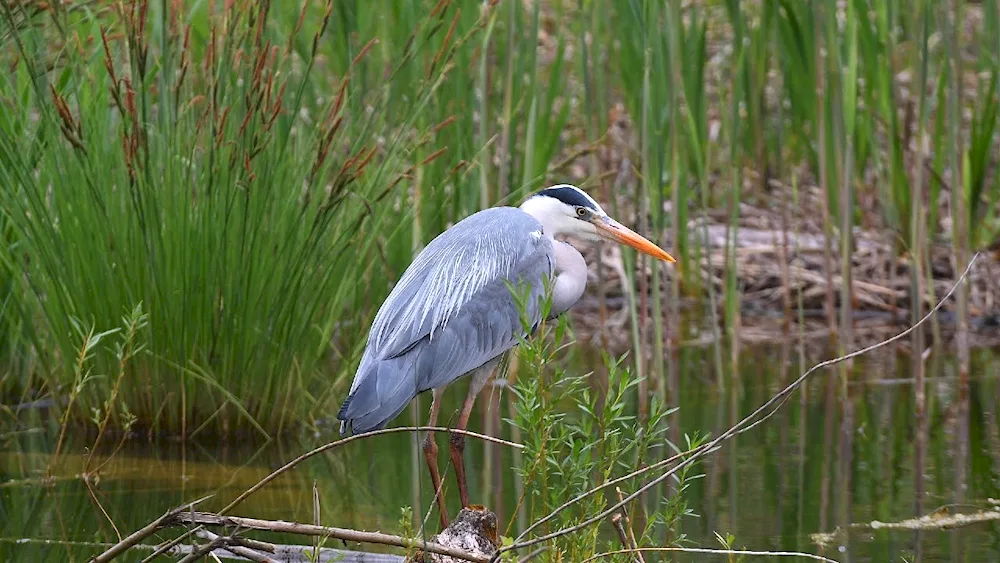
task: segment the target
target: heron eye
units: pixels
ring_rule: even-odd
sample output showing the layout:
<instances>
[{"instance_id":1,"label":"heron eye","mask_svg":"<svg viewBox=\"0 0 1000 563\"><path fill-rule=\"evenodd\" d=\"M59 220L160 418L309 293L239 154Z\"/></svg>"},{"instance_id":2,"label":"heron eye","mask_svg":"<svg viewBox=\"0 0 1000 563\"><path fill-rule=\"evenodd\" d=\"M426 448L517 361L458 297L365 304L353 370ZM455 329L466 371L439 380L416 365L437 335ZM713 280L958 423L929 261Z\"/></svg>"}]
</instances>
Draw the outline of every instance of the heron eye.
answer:
<instances>
[{"instance_id":1,"label":"heron eye","mask_svg":"<svg viewBox=\"0 0 1000 563\"><path fill-rule=\"evenodd\" d=\"M583 217L587 215L587 209L583 207L577 207L576 210L577 214L579 217Z\"/></svg>"}]
</instances>

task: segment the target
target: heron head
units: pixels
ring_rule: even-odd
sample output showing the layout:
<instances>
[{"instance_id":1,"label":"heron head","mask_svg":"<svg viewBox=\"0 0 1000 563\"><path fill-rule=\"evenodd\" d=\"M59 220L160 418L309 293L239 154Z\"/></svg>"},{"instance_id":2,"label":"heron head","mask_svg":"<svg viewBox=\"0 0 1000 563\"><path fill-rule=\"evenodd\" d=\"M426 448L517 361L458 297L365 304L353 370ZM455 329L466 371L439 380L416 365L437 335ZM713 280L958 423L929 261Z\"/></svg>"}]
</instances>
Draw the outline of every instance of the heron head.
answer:
<instances>
[{"instance_id":1,"label":"heron head","mask_svg":"<svg viewBox=\"0 0 1000 563\"><path fill-rule=\"evenodd\" d=\"M603 239L628 245L646 254L668 262L676 262L672 256L645 238L610 217L596 201L578 187L567 184L560 184L541 190L522 203L521 209L538 220L547 234L554 236L558 234L573 236L586 240L594 240Z\"/></svg>"}]
</instances>

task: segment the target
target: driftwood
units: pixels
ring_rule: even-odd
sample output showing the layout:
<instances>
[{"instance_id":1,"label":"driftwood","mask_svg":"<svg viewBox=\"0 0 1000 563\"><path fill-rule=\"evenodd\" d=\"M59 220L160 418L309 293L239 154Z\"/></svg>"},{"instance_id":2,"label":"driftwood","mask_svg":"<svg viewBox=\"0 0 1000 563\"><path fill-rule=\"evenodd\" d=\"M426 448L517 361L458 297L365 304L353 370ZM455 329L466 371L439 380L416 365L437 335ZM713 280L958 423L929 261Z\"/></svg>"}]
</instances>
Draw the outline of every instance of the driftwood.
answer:
<instances>
[{"instance_id":1,"label":"driftwood","mask_svg":"<svg viewBox=\"0 0 1000 563\"><path fill-rule=\"evenodd\" d=\"M232 528L288 533L355 542L370 543L414 549L420 549L429 553L448 556L452 558L441 561L463 561L488 562L489 556L478 556L453 545L439 544L432 540L425 543L421 540L376 532L367 532L348 529L281 521L266 520L234 516L226 516L205 512L181 512L176 515L175 520L177 524L205 525ZM453 526L460 520L457 519Z\"/></svg>"},{"instance_id":2,"label":"driftwood","mask_svg":"<svg viewBox=\"0 0 1000 563\"><path fill-rule=\"evenodd\" d=\"M107 563L155 533L160 529L167 526L173 525L175 517L182 512L192 510L194 506L211 497L204 497L193 502L182 505L167 512L160 517L144 527L131 534L118 543L96 557L92 561L95 563Z\"/></svg>"},{"instance_id":3,"label":"driftwood","mask_svg":"<svg viewBox=\"0 0 1000 563\"><path fill-rule=\"evenodd\" d=\"M842 541L848 532L879 530L911 531L920 530L947 530L985 523L1000 522L1000 510L991 509L965 513L950 513L944 510L932 512L922 516L894 522L883 522L875 520L868 522L850 524L846 529L838 527L833 532L822 532L810 534L811 539L818 547L827 547L838 541Z\"/></svg>"},{"instance_id":4,"label":"driftwood","mask_svg":"<svg viewBox=\"0 0 1000 563\"><path fill-rule=\"evenodd\" d=\"M232 545L237 546L247 543L257 545L259 550L261 545L266 546L263 550L268 557L281 563L404 563L405 557L397 555L356 551L322 547L317 549L310 545L297 545L271 544L233 537ZM34 538L4 538L1 543L13 543L19 545L37 544L52 547L86 549L109 548L116 544L80 541ZM218 547L204 555L209 560L247 560L248 558L234 553L226 547ZM202 548L202 546L181 543L171 548L164 554L173 558L186 556ZM128 548L128 552L154 552L161 546L144 543L138 543ZM197 533L202 538L210 540L217 536L205 530Z\"/></svg>"},{"instance_id":5,"label":"driftwood","mask_svg":"<svg viewBox=\"0 0 1000 563\"><path fill-rule=\"evenodd\" d=\"M426 542L418 538L409 538L376 532L370 532L308 524L231 516L193 510L194 505L201 500L171 510L94 558L93 563L109 562L129 550L137 548L154 549L141 542L163 528L181 526L200 526L197 535L208 542L199 546L175 546L170 552L184 555L183 562L200 560L210 555L223 558L237 558L266 563L278 562L285 563L340 561L346 563L453 563L465 562L486 563L499 547L496 515L483 507L477 506L463 509L449 527ZM413 557L409 559L396 555L378 554L308 546L274 544L250 539L237 534L222 535L206 530L205 525L239 531L254 530L287 533L345 541L380 544L413 550Z\"/></svg>"},{"instance_id":6,"label":"driftwood","mask_svg":"<svg viewBox=\"0 0 1000 563\"><path fill-rule=\"evenodd\" d=\"M882 522L874 520L867 524L860 526L872 529L896 529L907 530L930 529L951 529L979 523L1000 521L1000 511L994 510L987 510L971 513L934 513L920 517L905 520L898 522Z\"/></svg>"},{"instance_id":7,"label":"driftwood","mask_svg":"<svg viewBox=\"0 0 1000 563\"><path fill-rule=\"evenodd\" d=\"M356 440L389 433L421 431L459 433L523 450L523 445L464 430L435 427L401 427L356 434L324 445L303 454L274 471L241 494L218 513L196 512L192 507L204 499L175 508L92 559L93 563L107 563L163 528L175 526L193 526L176 538L158 546L154 552L143 561L149 561L170 551L195 534L205 535L205 526L224 526L239 529L255 529L366 543L372 543L414 549L430 554L448 557L444 559L425 558L429 562L471 561L475 563L484 563L491 558L466 551L472 547L447 534L450 527L437 536L445 545L416 538L405 538L388 534L289 522L254 519L227 515L229 511L279 475L294 468L297 464L317 454ZM246 541L238 537L215 536L211 534L208 545L203 546L205 553L236 546L253 549ZM495 515L481 507L473 508L474 513L486 511L494 521L492 535L484 536L496 542ZM200 552L188 554L185 560L193 560ZM257 560L269 561L268 556L261 553ZM318 505L314 507L318 519Z\"/></svg>"}]
</instances>

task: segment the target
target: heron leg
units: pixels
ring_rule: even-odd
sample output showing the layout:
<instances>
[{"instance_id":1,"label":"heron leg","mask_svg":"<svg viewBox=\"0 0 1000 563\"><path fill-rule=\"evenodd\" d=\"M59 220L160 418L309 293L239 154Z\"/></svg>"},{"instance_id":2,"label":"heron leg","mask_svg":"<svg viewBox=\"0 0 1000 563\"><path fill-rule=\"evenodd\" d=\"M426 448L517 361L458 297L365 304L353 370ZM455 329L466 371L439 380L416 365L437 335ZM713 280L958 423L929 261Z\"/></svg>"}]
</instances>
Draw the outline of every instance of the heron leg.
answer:
<instances>
[{"instance_id":1,"label":"heron leg","mask_svg":"<svg viewBox=\"0 0 1000 563\"><path fill-rule=\"evenodd\" d=\"M423 442L423 450L426 462L428 466L433 488L435 492L435 500L438 506L441 525L441 529L445 529L449 525L449 520L442 490L442 482L438 465L438 449L433 432L428 431ZM444 392L444 388L432 390L432 400L428 422L428 426L436 426L440 407L440 399Z\"/></svg>"},{"instance_id":2,"label":"heron leg","mask_svg":"<svg viewBox=\"0 0 1000 563\"><path fill-rule=\"evenodd\" d=\"M465 430L467 426L476 398L491 375L497 363L495 360L477 369L471 379L468 392L464 402L456 425L457 429ZM463 507L469 507L469 498L464 465L464 458L465 436L461 434L452 433L449 442L450 456L455 470L458 483L461 502Z\"/></svg>"}]
</instances>

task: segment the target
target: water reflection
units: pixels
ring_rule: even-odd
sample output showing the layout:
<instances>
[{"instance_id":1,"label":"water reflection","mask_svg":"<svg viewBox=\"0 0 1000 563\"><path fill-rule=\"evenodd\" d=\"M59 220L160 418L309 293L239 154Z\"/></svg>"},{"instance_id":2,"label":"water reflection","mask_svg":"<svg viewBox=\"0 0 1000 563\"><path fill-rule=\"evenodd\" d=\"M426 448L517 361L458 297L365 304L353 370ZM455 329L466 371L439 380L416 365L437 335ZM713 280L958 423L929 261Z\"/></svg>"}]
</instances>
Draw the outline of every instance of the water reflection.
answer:
<instances>
[{"instance_id":1,"label":"water reflection","mask_svg":"<svg viewBox=\"0 0 1000 563\"><path fill-rule=\"evenodd\" d=\"M819 552L843 562L887 561L960 562L1000 561L1000 523L982 524L960 530L912 532L850 531L820 550L809 534L848 529L851 522L900 520L941 507L951 511L966 511L1000 495L1000 383L1000 358L994 350L973 352L968 377L961 377L954 359L931 350L921 373L908 355L889 353L857 361L847 372L831 371L812 378L771 420L734 440L699 467L703 475L686 490L688 504L700 517L684 519L681 532L701 546L717 546L714 532L734 534L738 547ZM54 432L17 432L4 428L0 470L0 560L47 561L83 560L171 507L210 493L205 509L217 509L282 463L333 436L256 444L129 442L108 461L91 495L79 476L84 470L86 443L69 443L60 459L53 462ZM397 532L401 504L419 505L416 516L423 516L432 499L415 437L399 434L350 445L313 458L250 498L235 513L260 517L304 521L312 519L312 483L319 485L324 524ZM668 361L668 371L676 375L663 388L681 408L673 417L671 439L681 444L683 434L697 431L718 434L757 407L800 373L804 359L789 345L739 350L739 373L727 373L721 388L713 373L711 351L692 348L679 349ZM468 442L469 489L498 512L503 522L510 521L519 493L509 468L514 461L510 449ZM510 395L499 388L480 408L474 420L482 430L514 439L502 417L510 416ZM457 409L464 388L449 392L445 411ZM52 539L74 544L16 544L18 538ZM450 507L459 504L451 475L446 475ZM579 361L585 370L600 362L586 354ZM659 499L651 494L646 501L653 510ZM426 399L410 411L422 415ZM924 394L914 381L925 377ZM674 561L704 560L675 556ZM30 428L41 423L22 420ZM657 495L673 494L667 487Z\"/></svg>"}]
</instances>

